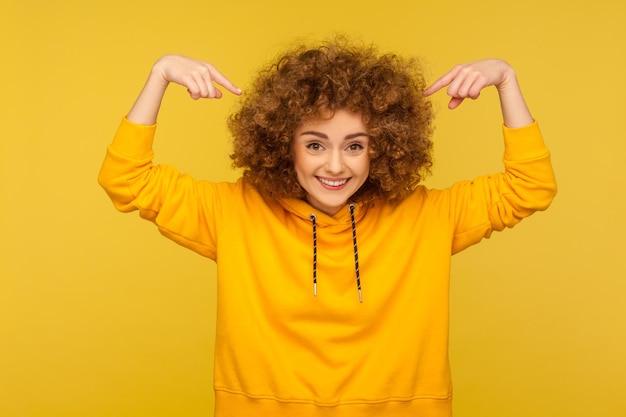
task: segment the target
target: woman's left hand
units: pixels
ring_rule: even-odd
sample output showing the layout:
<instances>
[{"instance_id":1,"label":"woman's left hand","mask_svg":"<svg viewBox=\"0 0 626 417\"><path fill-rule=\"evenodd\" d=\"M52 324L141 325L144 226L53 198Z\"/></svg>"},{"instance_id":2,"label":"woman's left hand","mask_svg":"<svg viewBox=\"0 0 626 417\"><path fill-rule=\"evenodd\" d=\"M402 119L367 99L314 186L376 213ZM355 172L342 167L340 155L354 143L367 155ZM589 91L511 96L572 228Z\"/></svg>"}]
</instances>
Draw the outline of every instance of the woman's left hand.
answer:
<instances>
[{"instance_id":1,"label":"woman's left hand","mask_svg":"<svg viewBox=\"0 0 626 417\"><path fill-rule=\"evenodd\" d=\"M499 92L503 92L510 82L517 83L514 71L510 65L504 61L499 59L486 59L466 64L461 64L457 65L451 70L442 76L427 88L423 91L424 96L429 96L447 86L447 93L451 98L448 106L451 110L457 108L466 98L477 99L483 89L489 86L496 86Z\"/></svg>"}]
</instances>

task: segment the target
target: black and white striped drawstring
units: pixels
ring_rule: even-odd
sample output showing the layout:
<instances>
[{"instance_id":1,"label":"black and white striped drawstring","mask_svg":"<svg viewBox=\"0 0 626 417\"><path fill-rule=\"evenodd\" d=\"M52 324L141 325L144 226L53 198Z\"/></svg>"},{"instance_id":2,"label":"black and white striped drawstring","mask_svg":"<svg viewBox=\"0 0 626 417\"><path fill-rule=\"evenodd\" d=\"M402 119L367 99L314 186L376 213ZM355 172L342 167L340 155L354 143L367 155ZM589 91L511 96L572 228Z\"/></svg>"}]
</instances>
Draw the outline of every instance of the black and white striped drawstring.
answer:
<instances>
[{"instance_id":1,"label":"black and white striped drawstring","mask_svg":"<svg viewBox=\"0 0 626 417\"><path fill-rule=\"evenodd\" d=\"M362 296L359 267L358 252L357 240L356 231L356 227L354 213L356 207L354 204L350 204L349 206L351 218L352 228L353 245L354 253L355 268L357 287L359 295L359 300L362 304L363 301Z\"/></svg>"},{"instance_id":2,"label":"black and white striped drawstring","mask_svg":"<svg viewBox=\"0 0 626 417\"><path fill-rule=\"evenodd\" d=\"M317 271L317 243L316 222L316 218L315 214L310 214L310 218L312 223L313 239L313 292L315 297L317 294L317 275L316 277Z\"/></svg>"},{"instance_id":3,"label":"black and white striped drawstring","mask_svg":"<svg viewBox=\"0 0 626 417\"><path fill-rule=\"evenodd\" d=\"M350 203L349 208L351 217L352 233L354 253L355 270L357 287L360 303L363 302L360 276L357 241L356 230L356 225L354 213L356 206ZM315 214L310 214L309 217L312 223L313 245L313 292L314 296L317 296L317 227Z\"/></svg>"}]
</instances>

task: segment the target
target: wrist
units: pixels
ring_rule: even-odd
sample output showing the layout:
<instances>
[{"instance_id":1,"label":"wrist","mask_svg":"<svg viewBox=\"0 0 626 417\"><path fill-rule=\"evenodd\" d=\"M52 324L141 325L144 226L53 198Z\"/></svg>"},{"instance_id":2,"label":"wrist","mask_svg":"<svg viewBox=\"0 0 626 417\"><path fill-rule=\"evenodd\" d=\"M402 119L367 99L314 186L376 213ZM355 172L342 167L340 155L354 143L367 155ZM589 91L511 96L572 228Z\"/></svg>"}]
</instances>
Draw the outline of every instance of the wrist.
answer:
<instances>
[{"instance_id":1,"label":"wrist","mask_svg":"<svg viewBox=\"0 0 626 417\"><path fill-rule=\"evenodd\" d=\"M165 90L168 86L170 82L166 78L163 72L159 68L153 67L151 72L146 83L147 85L157 89Z\"/></svg>"},{"instance_id":2,"label":"wrist","mask_svg":"<svg viewBox=\"0 0 626 417\"><path fill-rule=\"evenodd\" d=\"M496 84L496 88L499 94L507 94L512 91L515 92L519 91L519 86L516 74L514 70L510 65L503 61L505 67L502 73L502 78L500 82Z\"/></svg>"}]
</instances>

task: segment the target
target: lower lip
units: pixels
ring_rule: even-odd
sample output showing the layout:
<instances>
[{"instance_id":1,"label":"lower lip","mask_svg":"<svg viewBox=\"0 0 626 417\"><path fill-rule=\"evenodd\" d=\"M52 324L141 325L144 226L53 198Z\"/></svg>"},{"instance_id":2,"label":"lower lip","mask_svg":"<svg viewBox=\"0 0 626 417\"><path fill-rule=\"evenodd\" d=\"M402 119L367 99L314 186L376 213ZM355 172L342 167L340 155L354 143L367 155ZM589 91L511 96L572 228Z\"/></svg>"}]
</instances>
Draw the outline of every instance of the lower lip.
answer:
<instances>
[{"instance_id":1,"label":"lower lip","mask_svg":"<svg viewBox=\"0 0 626 417\"><path fill-rule=\"evenodd\" d=\"M325 183L318 179L318 181L324 189L335 191L338 191L344 189L347 185L349 183L350 179L349 179L345 182L342 184L338 186L333 186Z\"/></svg>"}]
</instances>

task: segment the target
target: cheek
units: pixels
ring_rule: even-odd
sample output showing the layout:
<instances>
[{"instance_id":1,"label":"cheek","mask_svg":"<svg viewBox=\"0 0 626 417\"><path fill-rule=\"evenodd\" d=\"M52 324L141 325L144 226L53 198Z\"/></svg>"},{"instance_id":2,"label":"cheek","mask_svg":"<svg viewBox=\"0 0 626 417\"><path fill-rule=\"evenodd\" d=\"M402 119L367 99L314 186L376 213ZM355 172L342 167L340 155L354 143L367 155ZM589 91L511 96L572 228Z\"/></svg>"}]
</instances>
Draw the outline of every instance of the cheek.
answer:
<instances>
[{"instance_id":1,"label":"cheek","mask_svg":"<svg viewBox=\"0 0 626 417\"><path fill-rule=\"evenodd\" d=\"M303 158L301 152L297 150L293 150L293 163L296 173L300 173L303 163Z\"/></svg>"},{"instance_id":2,"label":"cheek","mask_svg":"<svg viewBox=\"0 0 626 417\"><path fill-rule=\"evenodd\" d=\"M300 186L304 186L305 179L307 178L309 171L306 158L303 158L303 155L299 155L298 155L297 151L294 155L294 168L296 179Z\"/></svg>"},{"instance_id":3,"label":"cheek","mask_svg":"<svg viewBox=\"0 0 626 417\"><path fill-rule=\"evenodd\" d=\"M304 150L296 150L294 153L294 167L296 171L299 175L304 174L308 174L315 169L316 159Z\"/></svg>"},{"instance_id":4,"label":"cheek","mask_svg":"<svg viewBox=\"0 0 626 417\"><path fill-rule=\"evenodd\" d=\"M362 166L362 170L364 174L364 175L368 176L369 175L370 167L370 160L369 155L363 162Z\"/></svg>"}]
</instances>

